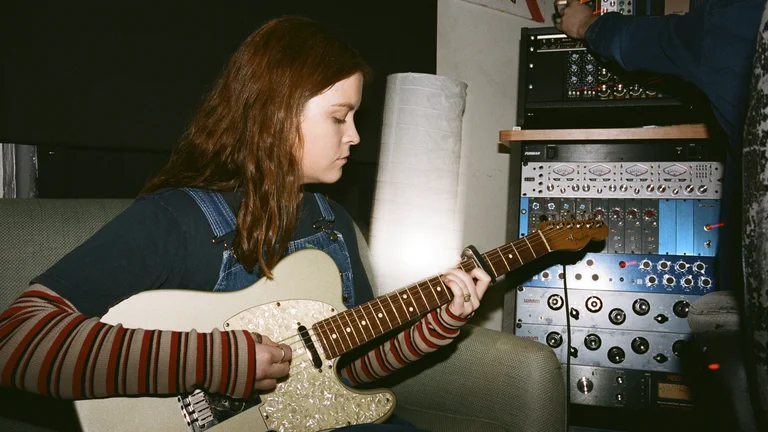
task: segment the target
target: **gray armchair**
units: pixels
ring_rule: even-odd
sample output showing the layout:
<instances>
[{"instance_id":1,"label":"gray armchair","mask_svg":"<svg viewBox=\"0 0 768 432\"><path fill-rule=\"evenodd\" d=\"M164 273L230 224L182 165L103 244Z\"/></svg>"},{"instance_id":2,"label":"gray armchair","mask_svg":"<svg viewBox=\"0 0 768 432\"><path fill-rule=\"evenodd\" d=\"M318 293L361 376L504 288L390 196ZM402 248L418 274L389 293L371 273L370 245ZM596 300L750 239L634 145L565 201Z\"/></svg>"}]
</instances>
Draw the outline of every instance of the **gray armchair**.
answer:
<instances>
[{"instance_id":1,"label":"gray armchair","mask_svg":"<svg viewBox=\"0 0 768 432\"><path fill-rule=\"evenodd\" d=\"M433 431L501 431L544 432L565 430L565 388L559 363L551 350L544 345L498 331L468 325L463 329L459 341L431 355L392 377L384 385L391 385L398 398L397 413L418 426ZM0 199L0 244L4 245L0 257L0 310L6 308L27 285L30 279L40 273L88 237L127 206L131 200L90 199L77 200ZM79 427L71 403L36 396L0 387L0 431L78 431ZM447 376L460 377L463 383L460 389L448 384ZM367 260L367 245L360 235L361 255Z\"/></svg>"}]
</instances>

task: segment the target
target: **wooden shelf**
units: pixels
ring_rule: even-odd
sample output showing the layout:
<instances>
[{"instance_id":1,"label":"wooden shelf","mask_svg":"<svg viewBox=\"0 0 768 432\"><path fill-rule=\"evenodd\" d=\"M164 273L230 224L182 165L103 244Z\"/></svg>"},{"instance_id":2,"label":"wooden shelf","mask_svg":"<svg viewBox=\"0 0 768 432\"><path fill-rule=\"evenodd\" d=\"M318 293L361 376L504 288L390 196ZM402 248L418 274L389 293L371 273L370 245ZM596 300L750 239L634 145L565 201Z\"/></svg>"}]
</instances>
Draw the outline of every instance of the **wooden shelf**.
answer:
<instances>
[{"instance_id":1,"label":"wooden shelf","mask_svg":"<svg viewBox=\"0 0 768 432\"><path fill-rule=\"evenodd\" d=\"M546 129L514 130L503 130L499 132L499 140L507 145L511 142L550 140L556 141L563 140L625 140L648 139L705 139L709 137L706 125L702 124L687 124L681 125L639 128L615 128L593 129Z\"/></svg>"}]
</instances>

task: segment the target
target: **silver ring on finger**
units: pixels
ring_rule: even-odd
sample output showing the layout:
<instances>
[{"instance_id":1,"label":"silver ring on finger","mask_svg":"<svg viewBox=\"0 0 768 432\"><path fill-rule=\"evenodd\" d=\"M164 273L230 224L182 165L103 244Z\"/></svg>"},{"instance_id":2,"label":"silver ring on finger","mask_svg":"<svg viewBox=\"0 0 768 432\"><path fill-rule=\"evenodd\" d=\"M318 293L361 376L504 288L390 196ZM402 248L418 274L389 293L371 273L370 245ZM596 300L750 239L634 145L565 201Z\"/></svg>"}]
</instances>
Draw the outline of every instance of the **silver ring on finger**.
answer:
<instances>
[{"instance_id":1,"label":"silver ring on finger","mask_svg":"<svg viewBox=\"0 0 768 432\"><path fill-rule=\"evenodd\" d=\"M284 348L279 346L278 348L280 348L282 353L282 354L281 358L279 362L282 363L284 361L286 353L284 349Z\"/></svg>"},{"instance_id":2,"label":"silver ring on finger","mask_svg":"<svg viewBox=\"0 0 768 432\"><path fill-rule=\"evenodd\" d=\"M465 302L470 302L471 298L471 294L467 293L463 296L464 303Z\"/></svg>"}]
</instances>

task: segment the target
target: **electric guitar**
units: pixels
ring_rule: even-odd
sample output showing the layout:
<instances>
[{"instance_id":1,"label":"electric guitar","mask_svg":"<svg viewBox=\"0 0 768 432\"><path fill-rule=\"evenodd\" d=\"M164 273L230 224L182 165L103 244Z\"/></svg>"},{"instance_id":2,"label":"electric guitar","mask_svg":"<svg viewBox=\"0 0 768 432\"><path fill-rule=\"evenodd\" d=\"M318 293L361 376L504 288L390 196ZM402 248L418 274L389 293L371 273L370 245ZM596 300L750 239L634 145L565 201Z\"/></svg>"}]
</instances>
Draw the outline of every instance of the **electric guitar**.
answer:
<instances>
[{"instance_id":1,"label":"electric guitar","mask_svg":"<svg viewBox=\"0 0 768 432\"><path fill-rule=\"evenodd\" d=\"M322 431L354 424L384 422L395 409L395 396L390 390L356 390L343 385L336 372L336 363L339 356L450 301L453 295L437 275L348 310L341 301L341 281L335 262L322 251L307 249L288 255L275 266L273 279L263 278L250 287L235 292L219 293L179 290L156 290L139 293L117 304L101 320L109 324L121 324L125 327L184 331L195 330L207 332L217 328L227 330L244 329L266 335L275 341L283 341L291 346L293 354L288 377L278 382L276 388L249 401L199 391L178 397L126 397L75 401L75 408L84 431L168 431L202 431L214 428L216 432L237 431ZM541 222L535 232L479 256L468 248L459 266L467 272L481 265L494 279L550 252L581 249L591 241L605 239L608 233L607 225L599 220Z\"/></svg>"}]
</instances>

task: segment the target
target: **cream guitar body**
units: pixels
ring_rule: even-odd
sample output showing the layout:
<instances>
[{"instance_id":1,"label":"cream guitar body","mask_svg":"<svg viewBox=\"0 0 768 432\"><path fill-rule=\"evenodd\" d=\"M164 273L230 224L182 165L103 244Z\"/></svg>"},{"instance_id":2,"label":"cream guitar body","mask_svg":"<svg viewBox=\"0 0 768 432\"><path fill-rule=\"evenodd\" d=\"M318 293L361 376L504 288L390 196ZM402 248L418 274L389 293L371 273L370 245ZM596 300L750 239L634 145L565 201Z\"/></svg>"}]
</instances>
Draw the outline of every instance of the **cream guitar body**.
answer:
<instances>
[{"instance_id":1,"label":"cream guitar body","mask_svg":"<svg viewBox=\"0 0 768 432\"><path fill-rule=\"evenodd\" d=\"M321 251L308 249L294 253L282 260L275 268L273 280L263 278L252 286L236 292L218 293L183 290L161 290L147 291L133 296L116 305L102 318L103 322L133 328L208 332L216 328L227 330L244 329L266 335L276 342L292 338L293 359L288 378L278 384L274 391L260 395L261 403L211 428L215 432L238 431L316 431L329 430L351 424L382 422L392 413L395 403L394 395L389 390L371 391L355 391L341 383L336 373L335 360L328 360L319 341L312 341L320 354L322 367L316 368L297 336L300 325L309 328L316 322L346 310L341 299L341 280L336 265L330 257ZM76 401L75 407L84 432L189 431L176 396L163 397L116 398Z\"/></svg>"}]
</instances>

